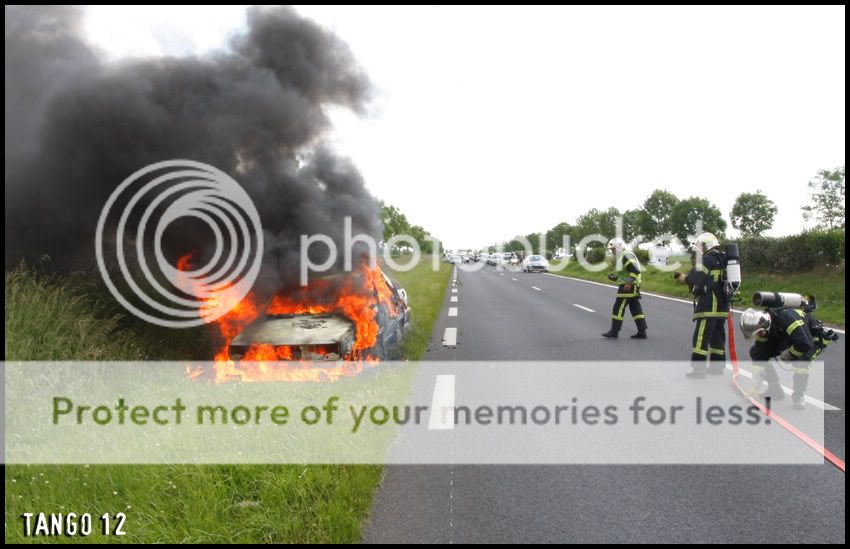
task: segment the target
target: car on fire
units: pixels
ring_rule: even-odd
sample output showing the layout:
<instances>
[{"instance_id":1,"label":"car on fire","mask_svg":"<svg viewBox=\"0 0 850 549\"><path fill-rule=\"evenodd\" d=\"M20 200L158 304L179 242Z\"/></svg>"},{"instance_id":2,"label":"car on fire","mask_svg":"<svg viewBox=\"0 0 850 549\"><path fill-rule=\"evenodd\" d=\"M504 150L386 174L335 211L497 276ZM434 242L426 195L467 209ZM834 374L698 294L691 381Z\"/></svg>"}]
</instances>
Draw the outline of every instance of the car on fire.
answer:
<instances>
[{"instance_id":1,"label":"car on fire","mask_svg":"<svg viewBox=\"0 0 850 549\"><path fill-rule=\"evenodd\" d=\"M263 347L275 350L275 359L299 361L334 361L363 358L398 359L403 339L410 327L411 313L407 293L380 270L381 279L389 290L388 302L378 298L378 288L368 290L375 298L369 307L375 311L374 320L379 327L374 345L360 354L356 354L357 328L356 322L337 311L297 313L266 312L230 341L228 353L231 360L257 360L251 357L252 349ZM349 276L356 279L360 273L351 273L344 275L334 275L325 279Z\"/></svg>"}]
</instances>

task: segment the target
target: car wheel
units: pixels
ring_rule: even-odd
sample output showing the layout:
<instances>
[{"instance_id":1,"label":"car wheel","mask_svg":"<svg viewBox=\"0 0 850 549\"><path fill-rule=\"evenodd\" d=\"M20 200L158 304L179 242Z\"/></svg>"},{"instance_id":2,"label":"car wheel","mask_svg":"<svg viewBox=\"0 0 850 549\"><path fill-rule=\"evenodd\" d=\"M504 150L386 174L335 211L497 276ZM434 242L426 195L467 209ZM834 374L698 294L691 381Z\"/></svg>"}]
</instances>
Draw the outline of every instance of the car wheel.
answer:
<instances>
[{"instance_id":1,"label":"car wheel","mask_svg":"<svg viewBox=\"0 0 850 549\"><path fill-rule=\"evenodd\" d=\"M396 326L393 336L393 340L389 348L391 356L389 358L392 360L397 360L401 358L401 348L403 333L402 324L400 321Z\"/></svg>"}]
</instances>

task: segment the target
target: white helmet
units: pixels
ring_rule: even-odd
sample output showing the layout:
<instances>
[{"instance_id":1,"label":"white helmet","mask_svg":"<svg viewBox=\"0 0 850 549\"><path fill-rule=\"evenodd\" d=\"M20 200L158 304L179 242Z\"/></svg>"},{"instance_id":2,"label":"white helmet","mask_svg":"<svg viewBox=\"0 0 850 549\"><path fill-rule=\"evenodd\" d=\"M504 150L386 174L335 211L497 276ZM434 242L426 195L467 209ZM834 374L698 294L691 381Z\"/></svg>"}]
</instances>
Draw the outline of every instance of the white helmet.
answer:
<instances>
[{"instance_id":1,"label":"white helmet","mask_svg":"<svg viewBox=\"0 0 850 549\"><path fill-rule=\"evenodd\" d=\"M692 244L692 248L702 253L704 253L713 248L720 245L718 240L711 232L705 232L696 237Z\"/></svg>"},{"instance_id":2,"label":"white helmet","mask_svg":"<svg viewBox=\"0 0 850 549\"><path fill-rule=\"evenodd\" d=\"M616 238L616 237L609 240L607 245L607 249L611 250L613 254L618 254L622 253L625 249L626 245L625 241L621 238Z\"/></svg>"},{"instance_id":3,"label":"white helmet","mask_svg":"<svg viewBox=\"0 0 850 549\"><path fill-rule=\"evenodd\" d=\"M740 322L741 329L746 339L750 339L754 336L762 336L766 335L770 328L771 324L771 317L767 312L758 310L751 308L747 308L742 314Z\"/></svg>"}]
</instances>

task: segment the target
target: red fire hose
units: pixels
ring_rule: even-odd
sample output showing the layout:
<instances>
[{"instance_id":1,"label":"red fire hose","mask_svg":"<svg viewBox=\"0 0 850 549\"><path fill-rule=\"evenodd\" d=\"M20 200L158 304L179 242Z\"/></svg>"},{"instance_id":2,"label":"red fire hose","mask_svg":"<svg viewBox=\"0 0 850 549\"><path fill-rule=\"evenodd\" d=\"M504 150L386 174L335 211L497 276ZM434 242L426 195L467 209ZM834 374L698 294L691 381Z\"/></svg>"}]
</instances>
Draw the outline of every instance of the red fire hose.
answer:
<instances>
[{"instance_id":1,"label":"red fire hose","mask_svg":"<svg viewBox=\"0 0 850 549\"><path fill-rule=\"evenodd\" d=\"M734 324L731 310L728 317L728 322L729 344L733 375L732 376L733 383L744 396L763 413L796 437L816 451L843 472L845 472L845 465L844 461L805 434L773 411L762 404L750 396L746 390L742 388L738 380L740 373L735 345L734 332Z\"/></svg>"}]
</instances>

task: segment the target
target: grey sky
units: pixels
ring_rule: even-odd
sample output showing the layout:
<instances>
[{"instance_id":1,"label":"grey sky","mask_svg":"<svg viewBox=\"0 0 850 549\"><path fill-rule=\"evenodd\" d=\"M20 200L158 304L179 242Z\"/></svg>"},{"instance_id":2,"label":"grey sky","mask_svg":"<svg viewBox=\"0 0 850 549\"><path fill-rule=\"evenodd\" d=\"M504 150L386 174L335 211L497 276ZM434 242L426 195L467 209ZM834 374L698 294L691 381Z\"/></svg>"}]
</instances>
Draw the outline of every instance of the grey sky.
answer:
<instances>
[{"instance_id":1,"label":"grey sky","mask_svg":"<svg viewBox=\"0 0 850 549\"><path fill-rule=\"evenodd\" d=\"M804 228L800 207L807 199L806 184L820 170L845 163L845 7L696 7L490 8L472 7L406 8L309 6L297 10L340 34L378 87L378 96L366 118L334 112L336 146L359 166L372 192L445 241L449 247L475 247L520 234L542 231L562 221L571 221L590 208L636 208L654 188L666 188L681 197L706 196L727 216L738 193L759 188L779 205L777 222L771 234L789 234ZM88 9L87 34L110 56L190 53L222 47L228 34L243 25L243 7L94 7Z\"/></svg>"}]
</instances>

